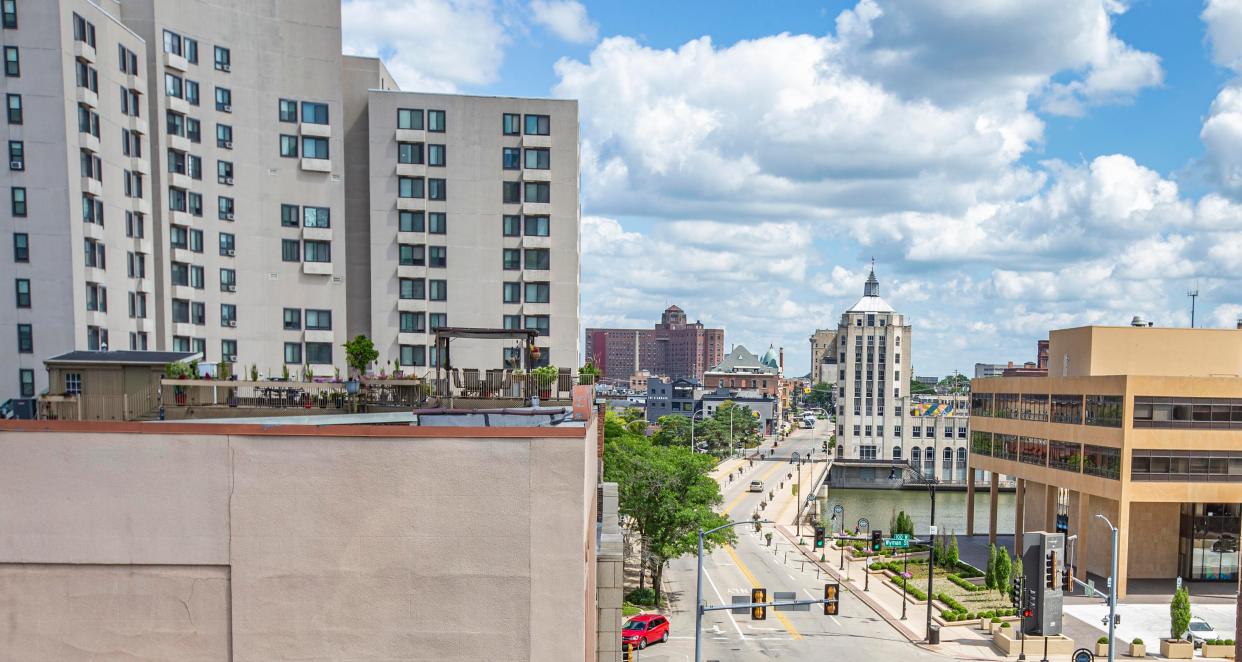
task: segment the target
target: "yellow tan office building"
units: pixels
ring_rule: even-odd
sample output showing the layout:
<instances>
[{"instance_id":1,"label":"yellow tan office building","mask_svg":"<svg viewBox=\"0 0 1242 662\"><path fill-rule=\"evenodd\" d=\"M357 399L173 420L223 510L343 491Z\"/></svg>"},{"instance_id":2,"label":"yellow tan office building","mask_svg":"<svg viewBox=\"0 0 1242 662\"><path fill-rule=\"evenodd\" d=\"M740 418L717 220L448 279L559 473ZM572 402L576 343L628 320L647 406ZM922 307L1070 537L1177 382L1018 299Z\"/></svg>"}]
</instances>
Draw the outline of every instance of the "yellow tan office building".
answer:
<instances>
[{"instance_id":1,"label":"yellow tan office building","mask_svg":"<svg viewBox=\"0 0 1242 662\"><path fill-rule=\"evenodd\" d=\"M1119 527L1118 591L1124 597L1130 579L1184 579L1194 581L1238 581L1242 485L1242 330L1133 327L1084 327L1050 332L1049 375L1040 377L997 377L972 380L970 467L1016 478L1015 548L1022 548L1022 531L1060 530L1078 536L1074 551L1076 577L1110 575L1111 531L1095 515L1102 514ZM989 534L994 540L996 531L996 483L993 477ZM974 530L974 512L969 512L968 529Z\"/></svg>"}]
</instances>

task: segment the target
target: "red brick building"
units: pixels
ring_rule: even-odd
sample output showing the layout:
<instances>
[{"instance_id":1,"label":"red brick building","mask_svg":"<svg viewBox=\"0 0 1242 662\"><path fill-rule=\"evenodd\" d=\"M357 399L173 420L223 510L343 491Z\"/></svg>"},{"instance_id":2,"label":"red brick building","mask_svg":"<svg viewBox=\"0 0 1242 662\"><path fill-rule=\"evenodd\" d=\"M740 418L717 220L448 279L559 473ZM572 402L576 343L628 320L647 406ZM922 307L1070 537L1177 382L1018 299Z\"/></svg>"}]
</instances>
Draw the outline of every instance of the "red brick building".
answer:
<instances>
[{"instance_id":1,"label":"red brick building","mask_svg":"<svg viewBox=\"0 0 1242 662\"><path fill-rule=\"evenodd\" d=\"M665 309L660 323L649 329L616 329L588 328L585 333L585 358L596 365L606 379L626 380L638 370L647 370L654 376L702 380L704 372L721 361L724 355L724 330L705 328L701 322L688 323L685 312L675 305Z\"/></svg>"}]
</instances>

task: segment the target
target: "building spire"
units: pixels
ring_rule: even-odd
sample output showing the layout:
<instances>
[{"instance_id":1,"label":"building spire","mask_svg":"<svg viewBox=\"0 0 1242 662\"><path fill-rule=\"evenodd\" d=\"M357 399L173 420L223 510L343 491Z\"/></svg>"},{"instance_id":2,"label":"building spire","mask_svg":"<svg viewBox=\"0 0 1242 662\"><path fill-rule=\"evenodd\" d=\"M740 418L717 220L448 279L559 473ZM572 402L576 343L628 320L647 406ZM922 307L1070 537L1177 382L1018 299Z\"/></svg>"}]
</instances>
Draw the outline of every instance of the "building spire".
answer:
<instances>
[{"instance_id":1,"label":"building spire","mask_svg":"<svg viewBox=\"0 0 1242 662\"><path fill-rule=\"evenodd\" d=\"M873 256L871 260L871 270L864 287L864 297L879 297L879 284L875 274L875 260Z\"/></svg>"}]
</instances>

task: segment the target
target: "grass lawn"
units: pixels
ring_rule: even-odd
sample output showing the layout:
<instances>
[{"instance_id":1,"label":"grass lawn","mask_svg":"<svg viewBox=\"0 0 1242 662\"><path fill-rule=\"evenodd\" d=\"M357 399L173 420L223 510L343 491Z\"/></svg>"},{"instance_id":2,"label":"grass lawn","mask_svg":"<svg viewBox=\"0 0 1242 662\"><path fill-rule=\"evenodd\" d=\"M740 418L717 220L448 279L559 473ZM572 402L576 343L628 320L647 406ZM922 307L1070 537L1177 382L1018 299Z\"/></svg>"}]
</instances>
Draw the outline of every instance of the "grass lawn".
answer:
<instances>
[{"instance_id":1,"label":"grass lawn","mask_svg":"<svg viewBox=\"0 0 1242 662\"><path fill-rule=\"evenodd\" d=\"M996 590L969 591L949 581L946 576L946 572L941 568L937 568L933 581L933 593L945 593L962 604L968 612L976 612L999 609L1006 609L1011 607L1008 596ZM912 574L911 584L922 590L926 590L927 572L927 564L911 564L908 571Z\"/></svg>"}]
</instances>

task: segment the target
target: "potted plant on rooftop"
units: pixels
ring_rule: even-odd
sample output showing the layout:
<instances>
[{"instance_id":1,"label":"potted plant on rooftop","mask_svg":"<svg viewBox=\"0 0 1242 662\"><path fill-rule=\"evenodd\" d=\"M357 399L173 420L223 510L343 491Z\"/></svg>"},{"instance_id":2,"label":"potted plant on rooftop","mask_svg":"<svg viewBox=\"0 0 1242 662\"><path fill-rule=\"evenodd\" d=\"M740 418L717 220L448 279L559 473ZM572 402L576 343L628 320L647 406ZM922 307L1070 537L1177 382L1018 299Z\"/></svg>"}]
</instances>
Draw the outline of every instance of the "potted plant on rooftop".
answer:
<instances>
[{"instance_id":1,"label":"potted plant on rooftop","mask_svg":"<svg viewBox=\"0 0 1242 662\"><path fill-rule=\"evenodd\" d=\"M354 371L346 385L347 392L351 394L358 392L358 377L362 375L368 366L378 358L379 354L375 348L372 340L366 336L360 334L344 344L348 366Z\"/></svg>"},{"instance_id":2,"label":"potted plant on rooftop","mask_svg":"<svg viewBox=\"0 0 1242 662\"><path fill-rule=\"evenodd\" d=\"M540 398L545 399L550 399L551 395L551 384L557 379L558 371L557 367L552 365L547 365L534 368L531 372L538 388Z\"/></svg>"}]
</instances>

